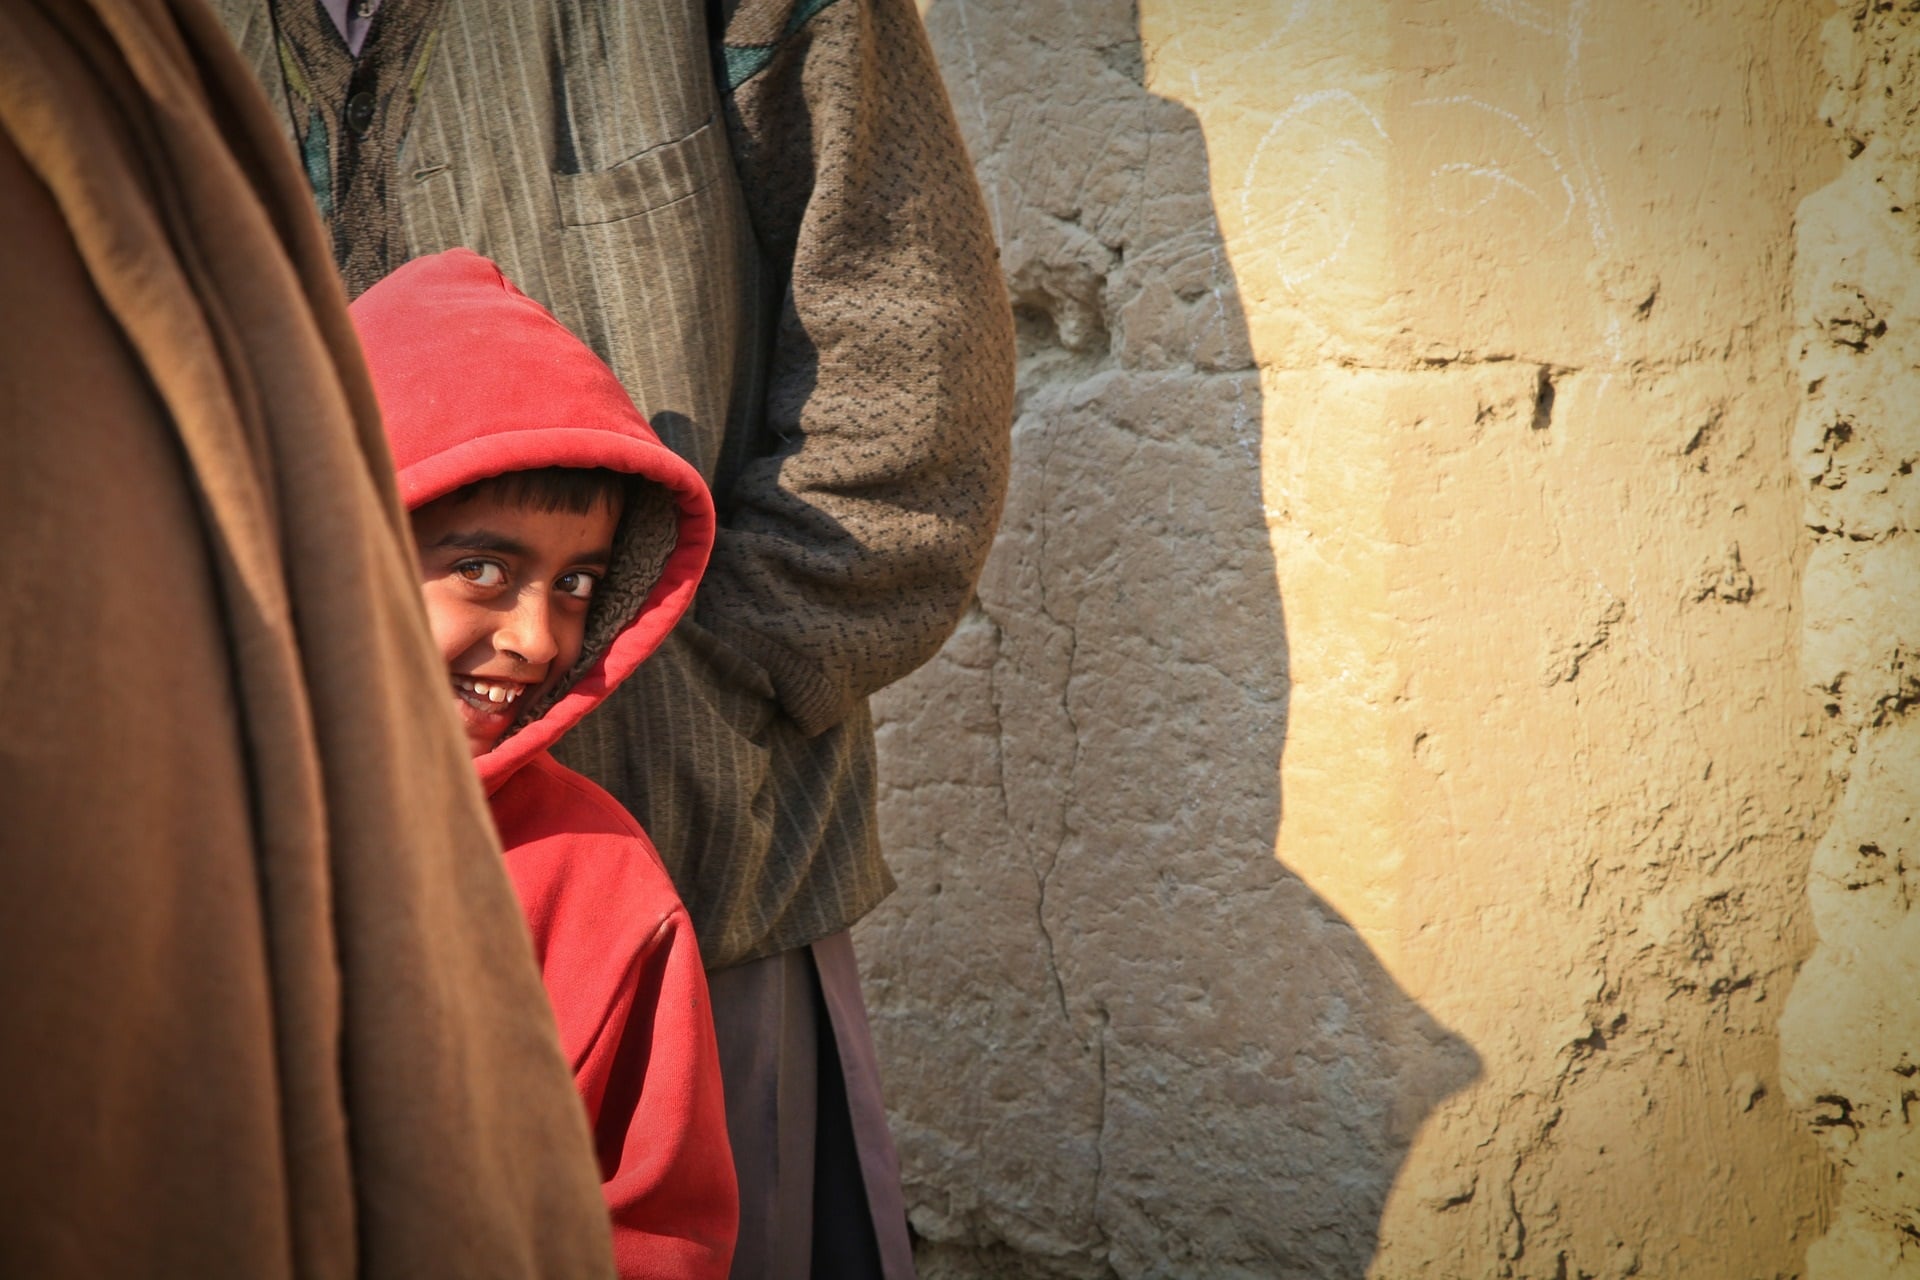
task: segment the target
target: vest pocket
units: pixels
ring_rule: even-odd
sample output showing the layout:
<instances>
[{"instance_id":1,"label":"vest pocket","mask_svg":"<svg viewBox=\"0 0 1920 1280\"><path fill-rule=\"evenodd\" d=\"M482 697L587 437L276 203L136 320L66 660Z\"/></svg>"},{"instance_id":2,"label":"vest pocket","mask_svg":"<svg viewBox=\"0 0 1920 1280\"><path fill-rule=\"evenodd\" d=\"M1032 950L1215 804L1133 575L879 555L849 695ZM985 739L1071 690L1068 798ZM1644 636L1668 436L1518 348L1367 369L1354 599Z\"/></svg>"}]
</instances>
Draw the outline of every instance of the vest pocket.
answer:
<instances>
[{"instance_id":1,"label":"vest pocket","mask_svg":"<svg viewBox=\"0 0 1920 1280\"><path fill-rule=\"evenodd\" d=\"M721 122L713 117L686 136L645 150L607 169L580 173L551 173L551 178L560 221L565 227L584 227L622 221L691 197L716 181L729 164Z\"/></svg>"},{"instance_id":2,"label":"vest pocket","mask_svg":"<svg viewBox=\"0 0 1920 1280\"><path fill-rule=\"evenodd\" d=\"M668 445L712 480L747 346L754 336L747 327L755 248L721 123L716 120L675 142L590 174L553 175L561 225L545 240L555 314L610 365Z\"/></svg>"}]
</instances>

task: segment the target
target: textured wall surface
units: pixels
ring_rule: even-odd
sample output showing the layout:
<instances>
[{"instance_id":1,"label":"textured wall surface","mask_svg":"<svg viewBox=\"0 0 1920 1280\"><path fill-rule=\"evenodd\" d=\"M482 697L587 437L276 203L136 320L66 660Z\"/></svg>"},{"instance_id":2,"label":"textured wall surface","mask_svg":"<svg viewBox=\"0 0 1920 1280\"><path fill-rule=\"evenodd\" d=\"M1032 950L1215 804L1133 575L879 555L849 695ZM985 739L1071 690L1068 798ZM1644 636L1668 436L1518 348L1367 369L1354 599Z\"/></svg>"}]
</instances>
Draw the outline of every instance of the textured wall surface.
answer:
<instances>
[{"instance_id":1,"label":"textured wall surface","mask_svg":"<svg viewBox=\"0 0 1920 1280\"><path fill-rule=\"evenodd\" d=\"M1828 20L1823 35L1830 81L1822 112L1850 155L1838 178L1805 200L1799 212L1795 271L1798 368L1804 393L1794 451L1806 485L1804 515L1811 552L1803 582L1806 676L1819 690L1828 718L1829 767L1843 794L1815 850L1809 890L1819 942L1795 986L1781 1034L1787 1093L1845 1173L1831 1228L1808 1256L1815 1280L1920 1274L1920 1146L1912 1127L1920 1094L1920 752L1920 482L1912 475L1920 456L1920 17L1913 6L1849 4Z\"/></svg>"},{"instance_id":2,"label":"textured wall surface","mask_svg":"<svg viewBox=\"0 0 1920 1280\"><path fill-rule=\"evenodd\" d=\"M1372 1L927 0L926 15L994 213L1024 339L1013 492L977 605L937 662L881 699L885 835L902 890L857 932L927 1276L1774 1277L1803 1275L1856 1216L1885 1257L1914 1224L1885 1192L1913 1064L1859 1026L1912 1003L1914 842L1903 714L1920 667L1913 617L1892 607L1913 429L1895 397L1917 360L1899 324L1920 288L1903 188L1915 181L1904 116L1854 159L1821 120L1823 5L1774 0L1376 0ZM1912 27L1886 14L1824 41L1854 122L1885 85L1862 69ZM1810 954L1808 1006L1783 1086L1781 1014ZM1825 266L1795 265L1795 211L1806 198L1800 238L1827 236ZM1846 892L1863 841L1879 849L1871 893ZM1864 971L1899 953L1910 977L1891 987Z\"/></svg>"}]
</instances>

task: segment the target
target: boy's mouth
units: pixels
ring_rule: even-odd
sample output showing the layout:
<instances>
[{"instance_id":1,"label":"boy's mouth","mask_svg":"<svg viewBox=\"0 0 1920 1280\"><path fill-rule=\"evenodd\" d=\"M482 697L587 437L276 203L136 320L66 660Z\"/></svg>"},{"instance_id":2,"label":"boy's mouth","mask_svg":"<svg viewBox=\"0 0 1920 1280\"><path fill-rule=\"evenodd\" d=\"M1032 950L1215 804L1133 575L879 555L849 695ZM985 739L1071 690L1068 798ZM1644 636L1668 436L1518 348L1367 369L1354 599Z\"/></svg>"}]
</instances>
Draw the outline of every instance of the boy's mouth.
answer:
<instances>
[{"instance_id":1,"label":"boy's mouth","mask_svg":"<svg viewBox=\"0 0 1920 1280\"><path fill-rule=\"evenodd\" d=\"M514 705L527 687L520 682L471 676L453 675L452 682L456 696L463 704L484 715L503 717L511 713Z\"/></svg>"}]
</instances>

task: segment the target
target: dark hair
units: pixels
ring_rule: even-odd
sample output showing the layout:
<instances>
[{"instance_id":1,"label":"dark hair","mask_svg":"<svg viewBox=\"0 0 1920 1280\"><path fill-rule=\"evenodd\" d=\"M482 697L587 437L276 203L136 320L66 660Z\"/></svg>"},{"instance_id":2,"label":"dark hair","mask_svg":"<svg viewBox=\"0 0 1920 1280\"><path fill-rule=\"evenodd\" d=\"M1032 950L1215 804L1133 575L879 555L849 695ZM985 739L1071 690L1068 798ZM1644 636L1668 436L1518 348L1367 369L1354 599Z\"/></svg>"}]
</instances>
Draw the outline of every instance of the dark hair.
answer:
<instances>
[{"instance_id":1,"label":"dark hair","mask_svg":"<svg viewBox=\"0 0 1920 1280\"><path fill-rule=\"evenodd\" d=\"M456 506L484 495L510 507L549 513L587 514L603 503L615 504L624 496L630 476L604 468L577 468L557 466L505 472L470 483L448 494L444 500Z\"/></svg>"}]
</instances>

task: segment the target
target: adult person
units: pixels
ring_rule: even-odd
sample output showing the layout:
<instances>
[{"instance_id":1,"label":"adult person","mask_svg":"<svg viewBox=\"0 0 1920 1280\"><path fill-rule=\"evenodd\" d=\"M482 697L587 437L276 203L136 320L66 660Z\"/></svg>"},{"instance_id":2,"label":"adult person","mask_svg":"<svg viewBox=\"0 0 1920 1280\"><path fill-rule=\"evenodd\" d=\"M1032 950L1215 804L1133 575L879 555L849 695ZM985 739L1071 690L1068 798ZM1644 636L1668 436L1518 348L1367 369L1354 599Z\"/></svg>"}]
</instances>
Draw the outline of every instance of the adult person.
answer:
<instances>
[{"instance_id":1,"label":"adult person","mask_svg":"<svg viewBox=\"0 0 1920 1280\"><path fill-rule=\"evenodd\" d=\"M0 402L0 694L10 711L0 784L0 1276L609 1277L613 1270L592 1148L478 786L445 705L445 675L425 625L380 423L310 195L254 83L199 0L0 0Z\"/></svg>"},{"instance_id":2,"label":"adult person","mask_svg":"<svg viewBox=\"0 0 1920 1280\"><path fill-rule=\"evenodd\" d=\"M689 908L710 978L743 1209L734 1276L909 1274L912 1259L847 928L891 889L875 833L875 746L866 697L930 657L963 610L988 547L1004 489L1012 395L1012 325L987 218L913 0L219 0L223 18L279 109L302 158L350 291L362 290L407 258L464 244L486 255L604 357L666 443L701 470L716 495L721 530L691 621L569 740L565 761L609 788L653 835Z\"/></svg>"}]
</instances>

